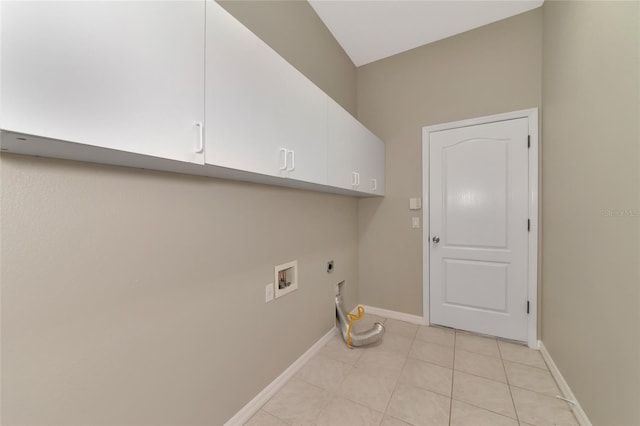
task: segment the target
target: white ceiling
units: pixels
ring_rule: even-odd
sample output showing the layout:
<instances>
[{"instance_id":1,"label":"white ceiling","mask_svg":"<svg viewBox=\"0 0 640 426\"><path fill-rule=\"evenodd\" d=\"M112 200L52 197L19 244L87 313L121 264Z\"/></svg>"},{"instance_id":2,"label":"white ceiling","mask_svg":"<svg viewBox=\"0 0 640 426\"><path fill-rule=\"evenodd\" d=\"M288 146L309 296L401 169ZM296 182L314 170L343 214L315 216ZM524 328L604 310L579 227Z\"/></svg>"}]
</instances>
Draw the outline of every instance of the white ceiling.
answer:
<instances>
[{"instance_id":1,"label":"white ceiling","mask_svg":"<svg viewBox=\"0 0 640 426\"><path fill-rule=\"evenodd\" d=\"M441 1L419 0L309 0L310 4L349 56L357 67L404 51L488 24L541 6L544 0L475 0L469 1L447 0Z\"/></svg>"}]
</instances>

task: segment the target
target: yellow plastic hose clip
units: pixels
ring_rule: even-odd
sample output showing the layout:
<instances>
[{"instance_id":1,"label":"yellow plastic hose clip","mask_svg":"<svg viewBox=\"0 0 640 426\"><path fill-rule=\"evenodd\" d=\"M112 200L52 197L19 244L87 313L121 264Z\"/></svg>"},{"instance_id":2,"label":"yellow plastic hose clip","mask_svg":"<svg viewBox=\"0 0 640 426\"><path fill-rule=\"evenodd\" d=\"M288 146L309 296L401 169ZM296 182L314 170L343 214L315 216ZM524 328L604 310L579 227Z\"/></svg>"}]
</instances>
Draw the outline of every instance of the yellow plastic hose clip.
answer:
<instances>
[{"instance_id":1,"label":"yellow plastic hose clip","mask_svg":"<svg viewBox=\"0 0 640 426\"><path fill-rule=\"evenodd\" d=\"M349 321L347 333L347 344L348 348L352 348L351 343L351 330L353 321L356 321L361 319L364 315L365 311L363 307L358 305L357 314L347 313L348 318L349 316Z\"/></svg>"}]
</instances>

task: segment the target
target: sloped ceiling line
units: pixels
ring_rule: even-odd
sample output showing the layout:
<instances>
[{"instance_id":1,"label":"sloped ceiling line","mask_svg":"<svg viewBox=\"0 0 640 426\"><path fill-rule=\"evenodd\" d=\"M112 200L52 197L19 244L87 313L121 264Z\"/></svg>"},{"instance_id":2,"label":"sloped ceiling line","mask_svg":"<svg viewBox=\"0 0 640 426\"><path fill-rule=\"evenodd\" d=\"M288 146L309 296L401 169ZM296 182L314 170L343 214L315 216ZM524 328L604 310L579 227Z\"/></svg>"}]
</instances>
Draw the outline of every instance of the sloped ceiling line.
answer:
<instances>
[{"instance_id":1,"label":"sloped ceiling line","mask_svg":"<svg viewBox=\"0 0 640 426\"><path fill-rule=\"evenodd\" d=\"M470 1L386 0L309 0L310 4L355 64L359 66L482 26L540 7L544 0L487 1L483 0Z\"/></svg>"}]
</instances>

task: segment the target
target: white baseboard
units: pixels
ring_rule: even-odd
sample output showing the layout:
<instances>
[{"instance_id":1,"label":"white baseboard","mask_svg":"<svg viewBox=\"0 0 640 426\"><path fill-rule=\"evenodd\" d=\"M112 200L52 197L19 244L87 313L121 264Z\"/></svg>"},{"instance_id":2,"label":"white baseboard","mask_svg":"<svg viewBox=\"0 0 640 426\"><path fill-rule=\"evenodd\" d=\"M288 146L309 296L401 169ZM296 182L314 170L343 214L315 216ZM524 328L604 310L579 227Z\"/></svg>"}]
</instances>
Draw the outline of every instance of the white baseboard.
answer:
<instances>
[{"instance_id":1,"label":"white baseboard","mask_svg":"<svg viewBox=\"0 0 640 426\"><path fill-rule=\"evenodd\" d=\"M539 348L540 352L548 366L551 373L558 385L563 397L570 401L574 403L569 403L576 418L581 426L592 426L592 425L586 414L577 400L561 373L542 341L538 341Z\"/></svg>"},{"instance_id":2,"label":"white baseboard","mask_svg":"<svg viewBox=\"0 0 640 426\"><path fill-rule=\"evenodd\" d=\"M368 313L391 319L398 320L420 325L429 325L428 320L421 316L414 315L401 312L393 311L380 308L373 307L365 305L359 305L364 307L366 313ZM357 307L353 309L357 312Z\"/></svg>"},{"instance_id":3,"label":"white baseboard","mask_svg":"<svg viewBox=\"0 0 640 426\"><path fill-rule=\"evenodd\" d=\"M319 352L322 347L337 333L337 328L334 327L326 334L322 337L310 348L295 361L248 403L230 419L224 425L229 426L243 425L250 420L253 415L273 396L285 385L287 381L293 377L306 363L310 359Z\"/></svg>"}]
</instances>

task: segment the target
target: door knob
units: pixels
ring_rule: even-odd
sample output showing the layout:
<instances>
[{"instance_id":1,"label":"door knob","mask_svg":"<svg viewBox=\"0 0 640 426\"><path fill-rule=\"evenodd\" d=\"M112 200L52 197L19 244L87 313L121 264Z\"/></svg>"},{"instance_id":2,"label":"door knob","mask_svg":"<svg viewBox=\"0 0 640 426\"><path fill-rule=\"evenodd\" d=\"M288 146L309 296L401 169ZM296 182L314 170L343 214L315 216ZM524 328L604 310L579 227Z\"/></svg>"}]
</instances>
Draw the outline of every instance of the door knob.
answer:
<instances>
[{"instance_id":1,"label":"door knob","mask_svg":"<svg viewBox=\"0 0 640 426\"><path fill-rule=\"evenodd\" d=\"M438 236L434 236L432 239L433 242L437 244L438 242L439 244L440 238Z\"/></svg>"}]
</instances>

